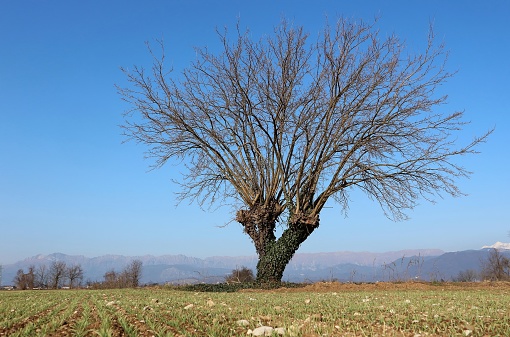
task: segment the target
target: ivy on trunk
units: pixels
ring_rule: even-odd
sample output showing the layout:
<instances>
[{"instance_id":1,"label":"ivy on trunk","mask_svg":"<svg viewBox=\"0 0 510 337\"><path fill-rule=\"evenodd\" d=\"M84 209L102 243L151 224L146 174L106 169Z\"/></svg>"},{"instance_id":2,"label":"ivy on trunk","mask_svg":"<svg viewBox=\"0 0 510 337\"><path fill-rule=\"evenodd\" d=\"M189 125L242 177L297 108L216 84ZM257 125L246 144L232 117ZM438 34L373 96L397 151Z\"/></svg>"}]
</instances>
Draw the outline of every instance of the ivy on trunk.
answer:
<instances>
[{"instance_id":1,"label":"ivy on trunk","mask_svg":"<svg viewBox=\"0 0 510 337\"><path fill-rule=\"evenodd\" d=\"M275 206L278 203L271 203L272 207L256 206L249 210L244 210L238 211L236 219L243 225L245 231L251 238L254 244L259 258L257 266L257 281L261 283L267 283L280 282L283 276L284 270L300 246L319 225L319 215L306 215L302 212L291 212L289 219L288 226L278 239L274 234L277 220L281 207Z\"/></svg>"},{"instance_id":2,"label":"ivy on trunk","mask_svg":"<svg viewBox=\"0 0 510 337\"><path fill-rule=\"evenodd\" d=\"M268 243L264 255L259 255L259 260L257 266L257 281L263 283L280 282L283 276L284 270L300 246L318 226L318 223L315 227L305 223L296 223L296 224L287 228L279 239L269 242Z\"/></svg>"}]
</instances>

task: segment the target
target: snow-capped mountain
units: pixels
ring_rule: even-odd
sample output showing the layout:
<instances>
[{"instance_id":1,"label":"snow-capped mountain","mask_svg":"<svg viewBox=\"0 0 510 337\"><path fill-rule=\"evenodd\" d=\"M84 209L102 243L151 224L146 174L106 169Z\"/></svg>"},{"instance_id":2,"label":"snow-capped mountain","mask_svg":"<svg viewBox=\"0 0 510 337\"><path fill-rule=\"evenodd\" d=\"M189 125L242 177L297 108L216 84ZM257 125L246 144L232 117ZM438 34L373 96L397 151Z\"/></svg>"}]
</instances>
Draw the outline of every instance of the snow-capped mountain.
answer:
<instances>
[{"instance_id":1,"label":"snow-capped mountain","mask_svg":"<svg viewBox=\"0 0 510 337\"><path fill-rule=\"evenodd\" d=\"M482 249L486 249L490 248L501 249L510 250L510 243L503 243L498 241L494 244L490 246L483 246Z\"/></svg>"}]
</instances>

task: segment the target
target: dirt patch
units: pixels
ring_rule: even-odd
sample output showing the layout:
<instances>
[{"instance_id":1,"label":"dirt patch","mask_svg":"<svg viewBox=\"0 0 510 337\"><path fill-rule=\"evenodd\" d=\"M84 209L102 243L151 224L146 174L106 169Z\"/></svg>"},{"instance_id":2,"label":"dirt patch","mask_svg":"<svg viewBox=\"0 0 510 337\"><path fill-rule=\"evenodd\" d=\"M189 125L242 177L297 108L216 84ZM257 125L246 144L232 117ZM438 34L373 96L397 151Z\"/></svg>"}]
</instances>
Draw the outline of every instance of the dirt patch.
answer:
<instances>
[{"instance_id":1,"label":"dirt patch","mask_svg":"<svg viewBox=\"0 0 510 337\"><path fill-rule=\"evenodd\" d=\"M31 316L24 318L18 322L17 322L9 327L5 328L0 327L0 336L8 336L14 332L23 330L27 325L38 321L38 320L52 312L52 308L48 308L43 311L40 312Z\"/></svg>"},{"instance_id":2,"label":"dirt patch","mask_svg":"<svg viewBox=\"0 0 510 337\"><path fill-rule=\"evenodd\" d=\"M354 291L380 291L417 290L436 290L440 289L455 290L474 290L493 289L510 290L510 282L427 282L388 282L366 283L351 283L329 282L317 282L303 287L293 288L288 288L284 287L271 290L245 289L239 291L244 292L331 292Z\"/></svg>"},{"instance_id":3,"label":"dirt patch","mask_svg":"<svg viewBox=\"0 0 510 337\"><path fill-rule=\"evenodd\" d=\"M61 326L53 333L47 336L55 337L57 336L60 337L68 337L73 336L73 327L75 323L82 315L83 309L81 305L76 308L76 309L70 317L63 321Z\"/></svg>"}]
</instances>

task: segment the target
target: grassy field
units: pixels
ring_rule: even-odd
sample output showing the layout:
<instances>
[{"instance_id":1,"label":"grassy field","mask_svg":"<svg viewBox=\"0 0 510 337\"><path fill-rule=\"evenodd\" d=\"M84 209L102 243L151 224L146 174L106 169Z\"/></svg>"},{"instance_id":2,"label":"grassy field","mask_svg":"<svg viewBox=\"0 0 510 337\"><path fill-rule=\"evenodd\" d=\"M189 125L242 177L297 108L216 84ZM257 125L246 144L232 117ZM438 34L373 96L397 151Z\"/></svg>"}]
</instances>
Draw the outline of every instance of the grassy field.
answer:
<instances>
[{"instance_id":1,"label":"grassy field","mask_svg":"<svg viewBox=\"0 0 510 337\"><path fill-rule=\"evenodd\" d=\"M276 328L266 335L306 336L510 336L510 284L501 283L479 284L431 284L413 283L391 284L384 283L363 285L331 283L320 283L297 289L252 290L230 293L216 293L183 291L172 289L76 290L42 291L0 291L0 336L239 336L256 335L262 326Z\"/></svg>"}]
</instances>

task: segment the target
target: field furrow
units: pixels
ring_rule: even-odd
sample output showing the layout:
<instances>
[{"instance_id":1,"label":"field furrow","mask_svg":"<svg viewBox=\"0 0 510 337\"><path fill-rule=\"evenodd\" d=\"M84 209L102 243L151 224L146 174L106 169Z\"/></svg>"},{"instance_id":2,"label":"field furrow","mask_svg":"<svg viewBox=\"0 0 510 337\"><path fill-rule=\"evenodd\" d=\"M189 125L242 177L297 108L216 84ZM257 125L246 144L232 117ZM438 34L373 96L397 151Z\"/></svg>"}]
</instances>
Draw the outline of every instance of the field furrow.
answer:
<instances>
[{"instance_id":1,"label":"field furrow","mask_svg":"<svg viewBox=\"0 0 510 337\"><path fill-rule=\"evenodd\" d=\"M273 333L296 337L331 336L510 336L510 284L505 283L494 286L485 285L457 287L442 285L424 287L417 285L369 285L356 287L351 285L331 284L315 285L299 289L253 290L230 293L213 293L184 291L171 288L100 290L26 291L0 292L0 336L18 337L39 336L55 337L74 336L127 337L176 336L248 336L257 329L274 329Z\"/></svg>"}]
</instances>

